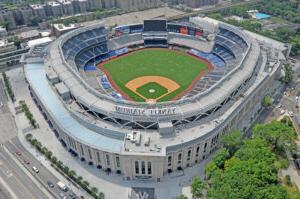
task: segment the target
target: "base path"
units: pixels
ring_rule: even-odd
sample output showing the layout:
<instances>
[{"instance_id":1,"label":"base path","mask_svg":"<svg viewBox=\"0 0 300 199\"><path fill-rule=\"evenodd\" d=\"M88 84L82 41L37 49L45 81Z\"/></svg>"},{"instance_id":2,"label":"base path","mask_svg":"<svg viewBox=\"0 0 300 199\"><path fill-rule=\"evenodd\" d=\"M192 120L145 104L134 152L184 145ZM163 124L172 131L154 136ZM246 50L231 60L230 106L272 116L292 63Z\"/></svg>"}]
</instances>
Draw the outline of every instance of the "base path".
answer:
<instances>
[{"instance_id":1,"label":"base path","mask_svg":"<svg viewBox=\"0 0 300 199\"><path fill-rule=\"evenodd\" d=\"M160 76L144 76L133 79L124 85L133 92L141 97L147 101L149 100L153 101L154 100L156 101L165 96L173 92L179 88L180 88L179 84L172 80L168 78ZM168 92L155 99L147 99L143 96L139 94L136 90L142 86L150 82L154 82L162 86L168 90Z\"/></svg>"}]
</instances>

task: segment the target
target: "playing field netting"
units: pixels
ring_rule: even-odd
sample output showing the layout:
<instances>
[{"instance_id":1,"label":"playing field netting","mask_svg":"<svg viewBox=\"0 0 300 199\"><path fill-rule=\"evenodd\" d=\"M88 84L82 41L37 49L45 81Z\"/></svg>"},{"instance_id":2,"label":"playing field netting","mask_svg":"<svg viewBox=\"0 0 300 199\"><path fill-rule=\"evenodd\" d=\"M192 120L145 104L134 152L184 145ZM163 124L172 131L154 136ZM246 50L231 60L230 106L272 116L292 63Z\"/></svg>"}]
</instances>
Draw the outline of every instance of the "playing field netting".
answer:
<instances>
[{"instance_id":1,"label":"playing field netting","mask_svg":"<svg viewBox=\"0 0 300 199\"><path fill-rule=\"evenodd\" d=\"M145 49L132 52L128 54L100 64L101 69L106 73L115 89L119 91L123 95L132 100L141 102L144 101L170 101L180 96L190 89L194 83L213 67L208 63L183 52L166 49L152 49Z\"/></svg>"}]
</instances>

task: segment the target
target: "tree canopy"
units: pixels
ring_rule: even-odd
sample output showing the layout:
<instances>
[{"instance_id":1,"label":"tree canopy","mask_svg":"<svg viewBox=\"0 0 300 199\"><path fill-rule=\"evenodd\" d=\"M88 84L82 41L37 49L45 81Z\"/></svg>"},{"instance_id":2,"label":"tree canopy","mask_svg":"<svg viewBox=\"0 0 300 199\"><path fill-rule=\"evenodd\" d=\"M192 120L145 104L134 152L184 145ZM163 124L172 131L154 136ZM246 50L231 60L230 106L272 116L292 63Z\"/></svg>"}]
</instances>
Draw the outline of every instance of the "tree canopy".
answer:
<instances>
[{"instance_id":1,"label":"tree canopy","mask_svg":"<svg viewBox=\"0 0 300 199\"><path fill-rule=\"evenodd\" d=\"M224 135L221 139L221 145L225 147L228 151L231 156L237 149L239 149L242 144L243 136L242 138L242 133L239 131L236 130L231 132L226 135Z\"/></svg>"},{"instance_id":2,"label":"tree canopy","mask_svg":"<svg viewBox=\"0 0 300 199\"><path fill-rule=\"evenodd\" d=\"M272 121L271 123L265 124L257 124L253 129L253 137L256 138L260 138L264 140L275 149L277 149L281 150L287 148L291 149L291 148L295 146L293 141L296 137L296 134L293 128L281 122L277 121Z\"/></svg>"}]
</instances>

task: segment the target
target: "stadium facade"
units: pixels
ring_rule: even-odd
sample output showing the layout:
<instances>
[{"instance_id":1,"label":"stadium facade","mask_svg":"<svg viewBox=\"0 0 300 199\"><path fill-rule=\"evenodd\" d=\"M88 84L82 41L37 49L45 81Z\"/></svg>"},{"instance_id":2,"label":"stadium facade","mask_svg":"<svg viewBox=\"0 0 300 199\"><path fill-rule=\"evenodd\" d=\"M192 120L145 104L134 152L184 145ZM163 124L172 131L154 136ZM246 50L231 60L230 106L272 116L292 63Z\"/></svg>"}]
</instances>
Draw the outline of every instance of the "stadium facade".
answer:
<instances>
[{"instance_id":1,"label":"stadium facade","mask_svg":"<svg viewBox=\"0 0 300 199\"><path fill-rule=\"evenodd\" d=\"M266 94L273 95L277 88L281 72L282 63L288 54L288 49L281 42L275 47L273 41L268 41L231 25L195 17L188 22L168 22L164 20L148 20L141 24L135 24L116 27L111 31L100 25L81 28L68 33L60 37L48 46L43 58L37 58L41 53L38 48L32 49L27 56L24 68L30 91L35 102L57 137L70 153L91 165L106 171L120 173L126 180L139 179L146 179L159 181L166 174L187 168L199 163L217 149L220 137L233 129L247 130L261 110L261 101ZM150 104L134 102L125 100L111 85L105 74L95 64L137 49L155 47L181 49L192 55L208 61L214 66L213 70L199 80L189 92L175 101Z\"/></svg>"}]
</instances>

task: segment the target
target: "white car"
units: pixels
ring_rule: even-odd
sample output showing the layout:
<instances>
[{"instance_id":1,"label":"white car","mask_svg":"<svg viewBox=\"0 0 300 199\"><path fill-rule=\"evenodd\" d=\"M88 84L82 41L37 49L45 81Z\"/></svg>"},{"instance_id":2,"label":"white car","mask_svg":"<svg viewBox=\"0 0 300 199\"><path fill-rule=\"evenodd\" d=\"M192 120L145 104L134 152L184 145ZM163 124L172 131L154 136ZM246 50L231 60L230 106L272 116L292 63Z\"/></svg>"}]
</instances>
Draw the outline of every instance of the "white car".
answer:
<instances>
[{"instance_id":1,"label":"white car","mask_svg":"<svg viewBox=\"0 0 300 199\"><path fill-rule=\"evenodd\" d=\"M280 115L284 115L285 114L285 110L281 110Z\"/></svg>"},{"instance_id":2,"label":"white car","mask_svg":"<svg viewBox=\"0 0 300 199\"><path fill-rule=\"evenodd\" d=\"M33 166L32 168L34 172L39 173L39 169L38 171L37 167Z\"/></svg>"}]
</instances>

